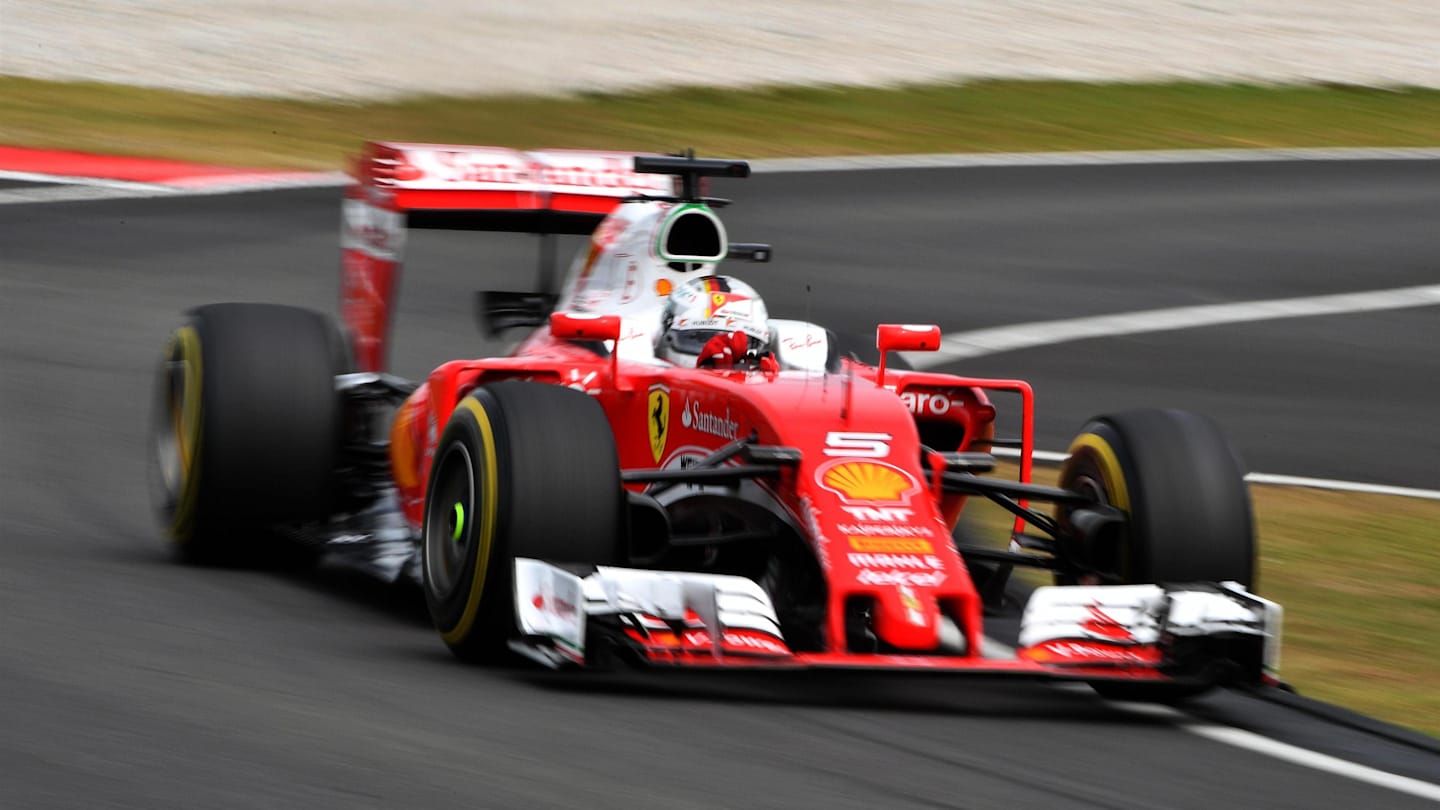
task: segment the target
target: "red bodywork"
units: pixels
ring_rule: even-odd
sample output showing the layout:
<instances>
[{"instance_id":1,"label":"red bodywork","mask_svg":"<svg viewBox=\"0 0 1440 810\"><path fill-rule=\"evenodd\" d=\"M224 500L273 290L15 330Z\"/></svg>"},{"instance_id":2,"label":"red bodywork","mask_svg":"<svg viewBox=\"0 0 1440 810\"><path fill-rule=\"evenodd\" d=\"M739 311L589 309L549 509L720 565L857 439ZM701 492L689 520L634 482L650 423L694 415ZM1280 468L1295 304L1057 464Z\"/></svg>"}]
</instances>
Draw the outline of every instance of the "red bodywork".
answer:
<instances>
[{"instance_id":1,"label":"red bodywork","mask_svg":"<svg viewBox=\"0 0 1440 810\"><path fill-rule=\"evenodd\" d=\"M1147 666L1057 669L1035 660L983 658L981 598L951 538L966 496L943 494L938 476L922 468L918 425L935 421L963 428L963 441L945 450L989 449L995 413L986 392L1020 394L1023 434L1020 480L1030 481L1033 396L1024 382L868 367L845 359L841 373L698 370L612 359L540 327L508 357L450 361L438 367L403 405L394 420L390 449L394 480L407 518L419 527L424 510L426 480L439 436L460 399L482 384L515 378L564 385L587 392L604 408L614 433L623 470L674 468L752 433L760 444L799 449L799 464L760 484L781 513L807 538L828 584L827 652L792 655L751 640L750 656L714 656L709 641L677 638L673 646L651 650L652 660L695 664L800 665L937 668L1045 674L1160 677ZM438 207L450 210L504 206L600 212L614 208L628 191L623 183L595 180L582 193L535 194L536 178L556 165L555 154L575 157L574 163L605 168L613 158L586 153L551 153L522 177L524 160L508 150L472 150L464 156L448 155L447 148L371 143L362 159L358 183L348 193L341 307L361 370L382 371L406 212ZM917 654L853 654L845 649L846 601L858 596L874 598L874 631L889 649ZM942 615L961 628L965 655L939 655ZM891 346L910 350L939 348L897 326L882 327ZM582 172L571 167L570 182Z\"/></svg>"},{"instance_id":2,"label":"red bodywork","mask_svg":"<svg viewBox=\"0 0 1440 810\"><path fill-rule=\"evenodd\" d=\"M608 413L623 469L673 468L754 432L760 444L793 447L802 451L801 464L765 486L780 508L805 530L830 585L832 638L842 638L845 599L866 594L877 599L876 631L886 643L901 650L934 650L938 644L940 610L945 610L965 631L971 650L980 647L981 606L979 597L950 538L964 496L935 496L934 484L921 469L916 417L896 393L948 397L945 418L967 425L966 437L987 437L995 413L980 388L990 382L917 372L890 372L886 382L896 390L876 386L873 369L857 365L843 373L819 377L801 373L725 372L620 363L615 377L610 361L579 345L554 339L543 329L521 344L514 357L447 363L437 368L398 413L392 438L392 461L406 515L418 525L422 518L426 476L439 433L458 401L478 385L505 379L524 379L568 385L590 392Z\"/></svg>"}]
</instances>

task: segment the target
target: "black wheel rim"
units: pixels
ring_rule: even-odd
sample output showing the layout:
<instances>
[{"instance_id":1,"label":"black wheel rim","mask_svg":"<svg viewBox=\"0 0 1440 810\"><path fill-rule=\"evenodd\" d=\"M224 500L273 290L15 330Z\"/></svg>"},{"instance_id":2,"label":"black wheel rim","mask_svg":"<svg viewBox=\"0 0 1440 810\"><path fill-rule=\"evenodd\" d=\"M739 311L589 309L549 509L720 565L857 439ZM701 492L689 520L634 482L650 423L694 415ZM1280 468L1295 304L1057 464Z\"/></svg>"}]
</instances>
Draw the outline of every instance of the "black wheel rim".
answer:
<instances>
[{"instance_id":1,"label":"black wheel rim","mask_svg":"<svg viewBox=\"0 0 1440 810\"><path fill-rule=\"evenodd\" d=\"M187 454L183 432L185 419L184 404L186 400L184 362L172 358L164 364L157 392L157 404L153 429L154 449L162 484L172 505L178 498L184 475Z\"/></svg>"},{"instance_id":2,"label":"black wheel rim","mask_svg":"<svg viewBox=\"0 0 1440 810\"><path fill-rule=\"evenodd\" d=\"M1071 472L1061 484L1065 488L1086 495L1099 505L1112 506L1111 495L1102 475L1089 456L1077 455L1072 461ZM1123 547L1115 549L1092 549L1092 555L1099 553L1097 557L1086 559L1083 564L1091 570L1078 575L1079 584L1100 584L1107 581L1116 583L1125 581L1126 555ZM1061 523L1068 526L1070 509L1065 507L1062 511Z\"/></svg>"},{"instance_id":3,"label":"black wheel rim","mask_svg":"<svg viewBox=\"0 0 1440 810\"><path fill-rule=\"evenodd\" d=\"M436 482L430 496L425 522L424 555L427 581L433 594L441 600L449 599L463 580L475 532L473 521L478 518L476 507L476 484L471 454L463 442L455 441L445 448L436 469Z\"/></svg>"},{"instance_id":4,"label":"black wheel rim","mask_svg":"<svg viewBox=\"0 0 1440 810\"><path fill-rule=\"evenodd\" d=\"M173 339L157 371L149 434L151 447L148 468L152 501L168 521L174 519L193 477L192 467L197 463L199 436L199 402L197 358L187 348L182 331Z\"/></svg>"}]
</instances>

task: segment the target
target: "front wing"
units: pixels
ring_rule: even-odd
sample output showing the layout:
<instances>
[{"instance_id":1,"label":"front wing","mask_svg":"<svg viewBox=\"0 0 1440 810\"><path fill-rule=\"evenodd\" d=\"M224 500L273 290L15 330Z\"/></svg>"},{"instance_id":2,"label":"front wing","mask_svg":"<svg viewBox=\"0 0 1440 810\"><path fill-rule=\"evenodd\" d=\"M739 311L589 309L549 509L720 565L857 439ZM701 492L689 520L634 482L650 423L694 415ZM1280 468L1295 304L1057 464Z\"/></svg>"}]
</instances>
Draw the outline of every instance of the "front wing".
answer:
<instances>
[{"instance_id":1,"label":"front wing","mask_svg":"<svg viewBox=\"0 0 1440 810\"><path fill-rule=\"evenodd\" d=\"M1256 682L1277 663L1281 607L1232 584L1041 587L1025 606L1018 649L998 654L993 644L967 655L891 654L792 651L788 645L768 594L757 583L742 577L601 567L583 575L563 566L530 559L516 559L514 583L518 637L511 645L516 651L553 668L586 667L619 659L648 665L756 669L834 668L1022 675L1091 680Z\"/></svg>"}]
</instances>

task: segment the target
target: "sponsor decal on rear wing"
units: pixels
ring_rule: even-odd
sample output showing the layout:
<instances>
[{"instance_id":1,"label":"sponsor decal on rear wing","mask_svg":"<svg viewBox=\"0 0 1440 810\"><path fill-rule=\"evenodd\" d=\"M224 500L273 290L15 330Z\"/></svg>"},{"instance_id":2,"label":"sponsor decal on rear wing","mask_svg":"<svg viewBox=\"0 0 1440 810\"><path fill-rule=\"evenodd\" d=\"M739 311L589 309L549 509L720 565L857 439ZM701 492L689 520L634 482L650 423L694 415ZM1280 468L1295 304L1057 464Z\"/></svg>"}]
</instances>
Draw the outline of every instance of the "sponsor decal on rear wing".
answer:
<instances>
[{"instance_id":1,"label":"sponsor decal on rear wing","mask_svg":"<svg viewBox=\"0 0 1440 810\"><path fill-rule=\"evenodd\" d=\"M456 224L427 224L424 212L545 212L591 216L590 228L627 196L675 194L675 176L634 172L634 153L569 150L520 151L501 147L463 146L386 142L367 142L353 169L359 187L384 192L393 211L421 213L410 222L412 227L466 227L463 217L449 217Z\"/></svg>"}]
</instances>

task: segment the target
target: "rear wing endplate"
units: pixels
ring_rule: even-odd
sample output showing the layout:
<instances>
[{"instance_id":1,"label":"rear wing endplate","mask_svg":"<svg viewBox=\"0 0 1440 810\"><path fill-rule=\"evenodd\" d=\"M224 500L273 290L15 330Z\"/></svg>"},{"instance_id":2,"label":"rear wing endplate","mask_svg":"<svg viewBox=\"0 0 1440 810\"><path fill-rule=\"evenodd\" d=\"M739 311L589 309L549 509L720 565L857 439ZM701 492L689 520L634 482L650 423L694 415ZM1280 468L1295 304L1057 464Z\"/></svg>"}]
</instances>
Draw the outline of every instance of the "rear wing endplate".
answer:
<instances>
[{"instance_id":1,"label":"rear wing endplate","mask_svg":"<svg viewBox=\"0 0 1440 810\"><path fill-rule=\"evenodd\" d=\"M676 177L634 171L634 153L569 150L520 151L506 148L369 141L351 167L354 182L346 189L342 217L341 316L349 331L356 371L385 371L390 317L408 228L432 228L548 234L588 234L627 197L675 195Z\"/></svg>"}]
</instances>

